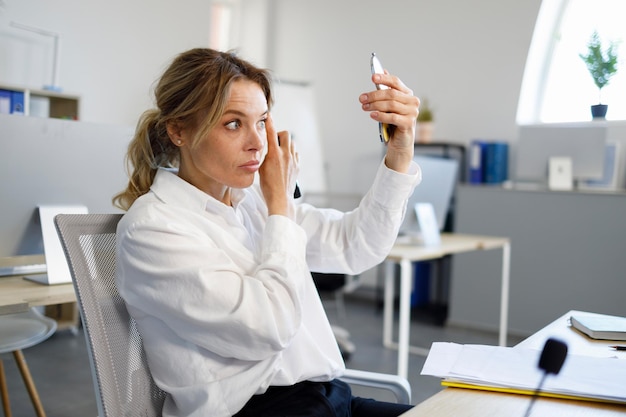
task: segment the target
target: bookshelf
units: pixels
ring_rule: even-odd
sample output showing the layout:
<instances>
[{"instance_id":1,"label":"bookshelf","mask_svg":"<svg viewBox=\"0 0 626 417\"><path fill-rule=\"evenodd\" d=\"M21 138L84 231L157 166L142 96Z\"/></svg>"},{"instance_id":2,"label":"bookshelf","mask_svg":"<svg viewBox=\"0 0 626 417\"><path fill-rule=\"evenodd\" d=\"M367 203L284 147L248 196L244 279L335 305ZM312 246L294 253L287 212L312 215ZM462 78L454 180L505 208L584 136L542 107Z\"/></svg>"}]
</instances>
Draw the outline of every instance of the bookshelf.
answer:
<instances>
[{"instance_id":1,"label":"bookshelf","mask_svg":"<svg viewBox=\"0 0 626 417\"><path fill-rule=\"evenodd\" d=\"M41 89L36 89L0 83L0 93L6 93L0 96L0 100L15 93L23 99L23 115L30 116L57 118L75 120L79 120L80 100L80 96L77 95ZM0 113L4 107L0 102ZM13 106L9 105L10 110Z\"/></svg>"}]
</instances>

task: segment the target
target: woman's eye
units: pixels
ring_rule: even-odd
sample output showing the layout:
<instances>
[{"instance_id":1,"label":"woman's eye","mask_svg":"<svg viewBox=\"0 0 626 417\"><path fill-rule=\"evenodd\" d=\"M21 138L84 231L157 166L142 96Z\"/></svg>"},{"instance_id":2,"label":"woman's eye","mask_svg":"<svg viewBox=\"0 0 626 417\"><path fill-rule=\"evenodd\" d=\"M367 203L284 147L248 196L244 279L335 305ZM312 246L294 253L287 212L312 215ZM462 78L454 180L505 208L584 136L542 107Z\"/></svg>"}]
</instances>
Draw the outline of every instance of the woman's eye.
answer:
<instances>
[{"instance_id":1,"label":"woman's eye","mask_svg":"<svg viewBox=\"0 0 626 417\"><path fill-rule=\"evenodd\" d=\"M235 130L241 126L241 123L237 120L233 120L233 121L226 123L225 127L230 130Z\"/></svg>"},{"instance_id":2,"label":"woman's eye","mask_svg":"<svg viewBox=\"0 0 626 417\"><path fill-rule=\"evenodd\" d=\"M262 119L264 120L259 121L259 129L263 131L265 130L266 126L266 119Z\"/></svg>"}]
</instances>

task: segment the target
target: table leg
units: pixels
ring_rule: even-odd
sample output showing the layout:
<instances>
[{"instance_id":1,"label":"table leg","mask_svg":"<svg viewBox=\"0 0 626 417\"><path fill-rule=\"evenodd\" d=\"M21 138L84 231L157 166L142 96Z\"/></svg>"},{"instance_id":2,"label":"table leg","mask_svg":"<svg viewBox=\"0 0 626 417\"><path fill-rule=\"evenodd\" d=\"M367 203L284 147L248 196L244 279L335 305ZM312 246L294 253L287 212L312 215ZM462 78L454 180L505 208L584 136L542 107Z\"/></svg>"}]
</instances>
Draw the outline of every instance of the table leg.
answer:
<instances>
[{"instance_id":1,"label":"table leg","mask_svg":"<svg viewBox=\"0 0 626 417\"><path fill-rule=\"evenodd\" d=\"M424 356L428 355L429 349L415 346L410 346L410 302L412 286L412 262L409 260L400 260L400 311L398 337L398 343L394 342L392 338L393 334L394 318L393 318L395 286L395 263L390 260L385 263L384 301L383 322L383 345L388 348L398 349L398 367L397 374L406 378L408 374L408 365L409 353L412 353Z\"/></svg>"},{"instance_id":2,"label":"table leg","mask_svg":"<svg viewBox=\"0 0 626 417\"><path fill-rule=\"evenodd\" d=\"M405 378L407 377L408 373L409 346L410 342L410 301L412 285L412 262L404 258L400 263L400 310L399 325L398 348L398 375Z\"/></svg>"},{"instance_id":3,"label":"table leg","mask_svg":"<svg viewBox=\"0 0 626 417\"><path fill-rule=\"evenodd\" d=\"M508 321L509 301L510 270L510 244L506 243L502 248L503 255L502 260L502 272L501 295L500 323L499 332L499 346L507 346Z\"/></svg>"},{"instance_id":4,"label":"table leg","mask_svg":"<svg viewBox=\"0 0 626 417\"><path fill-rule=\"evenodd\" d=\"M429 348L410 346L410 319L411 309L410 304L412 285L412 260L402 258L399 262L385 261L384 294L383 345L388 348L398 349L398 375L406 378L408 374L408 362L410 353L425 356L429 354ZM501 298L499 332L498 341L500 346L507 346L510 279L510 243L503 243L501 287ZM394 323L395 264L400 263L400 303L398 344L392 340Z\"/></svg>"},{"instance_id":5,"label":"table leg","mask_svg":"<svg viewBox=\"0 0 626 417\"><path fill-rule=\"evenodd\" d=\"M394 345L392 341L393 323L393 313L394 295L395 291L394 286L394 271L395 263L391 261L387 261L384 265L385 269L384 278L384 288L383 333L383 346L391 349Z\"/></svg>"}]
</instances>

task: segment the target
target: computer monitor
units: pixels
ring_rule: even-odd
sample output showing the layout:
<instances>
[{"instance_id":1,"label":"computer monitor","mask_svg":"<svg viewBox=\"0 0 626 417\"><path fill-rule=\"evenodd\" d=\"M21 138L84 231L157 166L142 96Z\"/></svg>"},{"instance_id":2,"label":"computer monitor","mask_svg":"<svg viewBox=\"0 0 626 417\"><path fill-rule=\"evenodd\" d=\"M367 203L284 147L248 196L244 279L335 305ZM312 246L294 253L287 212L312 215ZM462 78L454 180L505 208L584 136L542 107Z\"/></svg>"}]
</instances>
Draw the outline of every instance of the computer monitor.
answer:
<instances>
[{"instance_id":1,"label":"computer monitor","mask_svg":"<svg viewBox=\"0 0 626 417\"><path fill-rule=\"evenodd\" d=\"M517 145L516 174L515 181L524 182L536 182L543 183L547 182L549 161L553 157L567 157L572 159L572 176L574 180L591 179L598 179L602 177L604 161L607 131L606 124L601 122L575 124L573 123L560 124L527 125L519 127L519 137Z\"/></svg>"},{"instance_id":2,"label":"computer monitor","mask_svg":"<svg viewBox=\"0 0 626 417\"><path fill-rule=\"evenodd\" d=\"M420 166L422 171L422 181L415 189L408 201L406 214L400 229L400 235L412 237L419 237L420 230L415 209L416 203L430 203L433 207L439 230L443 230L457 179L458 161L454 159L449 159L440 157L422 156L415 156L414 159Z\"/></svg>"},{"instance_id":3,"label":"computer monitor","mask_svg":"<svg viewBox=\"0 0 626 417\"><path fill-rule=\"evenodd\" d=\"M2 158L0 165L0 258L27 255L40 255L44 253L38 207L43 205L50 206L86 206L90 213L106 213L120 211L112 205L112 197L126 187L128 181L124 161L126 151L135 129L128 127L54 119L8 115L0 115L1 136L0 151Z\"/></svg>"}]
</instances>

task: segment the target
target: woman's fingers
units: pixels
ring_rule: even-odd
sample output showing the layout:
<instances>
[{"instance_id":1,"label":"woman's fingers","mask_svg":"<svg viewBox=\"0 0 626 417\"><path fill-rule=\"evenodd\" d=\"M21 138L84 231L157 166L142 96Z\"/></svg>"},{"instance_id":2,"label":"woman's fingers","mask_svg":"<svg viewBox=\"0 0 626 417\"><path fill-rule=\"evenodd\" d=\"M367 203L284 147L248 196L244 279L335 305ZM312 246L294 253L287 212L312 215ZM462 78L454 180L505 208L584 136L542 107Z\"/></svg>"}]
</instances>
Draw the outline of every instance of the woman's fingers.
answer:
<instances>
[{"instance_id":1,"label":"woman's fingers","mask_svg":"<svg viewBox=\"0 0 626 417\"><path fill-rule=\"evenodd\" d=\"M370 111L371 117L375 120L384 123L392 124L402 128L410 128L414 122L418 115L419 99L412 95L391 90L381 90L362 95L361 101L363 110Z\"/></svg>"},{"instance_id":2,"label":"woman's fingers","mask_svg":"<svg viewBox=\"0 0 626 417\"><path fill-rule=\"evenodd\" d=\"M404 84L401 79L394 75L389 73L385 70L384 74L377 73L372 75L372 81L376 84L380 84L385 85L389 87L396 90L409 95L413 95L413 91Z\"/></svg>"}]
</instances>

